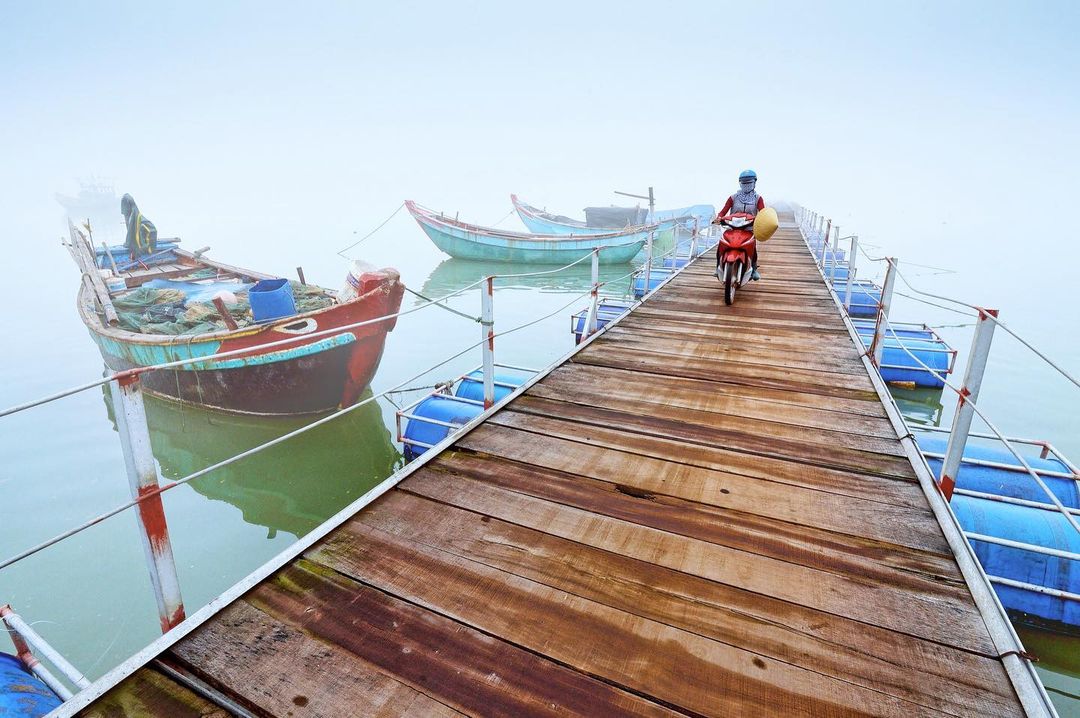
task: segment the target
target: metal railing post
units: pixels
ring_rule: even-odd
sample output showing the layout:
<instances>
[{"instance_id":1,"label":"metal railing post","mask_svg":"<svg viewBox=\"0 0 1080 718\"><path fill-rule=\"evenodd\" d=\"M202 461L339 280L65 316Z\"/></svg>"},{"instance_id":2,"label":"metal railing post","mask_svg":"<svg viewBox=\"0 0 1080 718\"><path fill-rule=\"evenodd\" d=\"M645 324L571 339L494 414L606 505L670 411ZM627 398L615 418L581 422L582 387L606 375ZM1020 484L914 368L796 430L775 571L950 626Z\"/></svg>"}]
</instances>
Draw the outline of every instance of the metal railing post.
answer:
<instances>
[{"instance_id":1,"label":"metal railing post","mask_svg":"<svg viewBox=\"0 0 1080 718\"><path fill-rule=\"evenodd\" d=\"M966 445L974 412L971 406L977 401L996 324L989 317L998 318L998 310L978 308L979 316L975 327L970 354L960 394L939 476L939 487L946 500L951 500L961 462Z\"/></svg>"},{"instance_id":2,"label":"metal railing post","mask_svg":"<svg viewBox=\"0 0 1080 718\"><path fill-rule=\"evenodd\" d=\"M485 410L491 407L495 403L494 388L494 330L493 307L493 286L494 276L488 276L481 286L481 294L482 304L481 323L484 341L482 346L483 400Z\"/></svg>"},{"instance_id":3,"label":"metal railing post","mask_svg":"<svg viewBox=\"0 0 1080 718\"><path fill-rule=\"evenodd\" d=\"M853 283L854 269L858 248L858 240L857 235L852 235L847 267L847 277L844 303L845 309L850 315L851 296Z\"/></svg>"},{"instance_id":4,"label":"metal railing post","mask_svg":"<svg viewBox=\"0 0 1080 718\"><path fill-rule=\"evenodd\" d=\"M694 219L694 224L692 232L690 250L689 259L695 259L697 252L698 237L700 229L700 220L696 216Z\"/></svg>"},{"instance_id":5,"label":"metal railing post","mask_svg":"<svg viewBox=\"0 0 1080 718\"><path fill-rule=\"evenodd\" d=\"M0 609L0 622L7 628L18 655L19 660L39 678L63 701L72 698L72 692L43 665L38 661L32 649L35 649L64 675L73 684L79 689L88 687L91 683L82 673L69 662L28 624L8 605L2 605Z\"/></svg>"},{"instance_id":6,"label":"metal railing post","mask_svg":"<svg viewBox=\"0 0 1080 718\"><path fill-rule=\"evenodd\" d=\"M835 246L832 253L832 262L830 266L830 272L829 281L830 287L835 291L836 270L838 261L838 255L839 243L841 240L840 226L838 224L835 229Z\"/></svg>"},{"instance_id":7,"label":"metal railing post","mask_svg":"<svg viewBox=\"0 0 1080 718\"><path fill-rule=\"evenodd\" d=\"M650 231L647 238L646 247L646 263L644 276L643 297L650 292L651 275L653 256L653 248L654 232Z\"/></svg>"},{"instance_id":8,"label":"metal railing post","mask_svg":"<svg viewBox=\"0 0 1080 718\"><path fill-rule=\"evenodd\" d=\"M878 312L876 320L874 337L871 345L870 354L874 367L880 371L883 352L887 318L889 314L895 277L895 258L886 258L888 267L881 293Z\"/></svg>"},{"instance_id":9,"label":"metal railing post","mask_svg":"<svg viewBox=\"0 0 1080 718\"><path fill-rule=\"evenodd\" d=\"M823 271L825 266L827 252L830 240L832 221L830 218L827 222L825 231L822 237L821 248L821 253L819 263Z\"/></svg>"},{"instance_id":10,"label":"metal railing post","mask_svg":"<svg viewBox=\"0 0 1080 718\"><path fill-rule=\"evenodd\" d=\"M157 604L162 632L166 632L185 620L185 612L158 481L138 374L111 381L113 408L126 466L132 497L139 500L137 514L144 551Z\"/></svg>"},{"instance_id":11,"label":"metal railing post","mask_svg":"<svg viewBox=\"0 0 1080 718\"><path fill-rule=\"evenodd\" d=\"M598 310L599 302L598 298L599 282L599 248L594 248L591 260L591 266L592 286L590 304L585 323L583 338L590 336L597 331L598 319Z\"/></svg>"}]
</instances>

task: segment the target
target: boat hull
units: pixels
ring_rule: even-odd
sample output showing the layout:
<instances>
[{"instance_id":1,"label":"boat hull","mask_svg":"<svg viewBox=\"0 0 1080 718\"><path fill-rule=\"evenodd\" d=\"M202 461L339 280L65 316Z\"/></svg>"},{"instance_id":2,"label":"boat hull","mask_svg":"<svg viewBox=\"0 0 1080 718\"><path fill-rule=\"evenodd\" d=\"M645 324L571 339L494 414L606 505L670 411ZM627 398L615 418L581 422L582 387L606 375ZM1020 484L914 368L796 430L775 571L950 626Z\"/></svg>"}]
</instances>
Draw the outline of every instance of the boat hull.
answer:
<instances>
[{"instance_id":1,"label":"boat hull","mask_svg":"<svg viewBox=\"0 0 1080 718\"><path fill-rule=\"evenodd\" d=\"M387 333L394 328L395 319L333 332L334 327L342 327L398 312L404 288L395 274L374 289L348 303L284 319L266 326L239 330L222 335L168 337L166 341L148 339L143 335L106 328L96 321L86 322L107 366L114 372L186 359L209 359L216 354L247 349L251 352L217 361L201 361L172 369L149 371L140 376L145 390L162 397L236 413L267 415L287 415L321 413L352 404L369 384L381 360ZM266 347L296 334L321 334L315 338Z\"/></svg>"},{"instance_id":2,"label":"boat hull","mask_svg":"<svg viewBox=\"0 0 1080 718\"><path fill-rule=\"evenodd\" d=\"M443 218L408 203L411 213L436 247L452 257L464 260L563 265L571 263L586 256L599 246L604 249L599 255L600 262L607 264L628 263L640 252L654 228L624 232L608 232L602 235L558 236L542 236L496 231Z\"/></svg>"}]
</instances>

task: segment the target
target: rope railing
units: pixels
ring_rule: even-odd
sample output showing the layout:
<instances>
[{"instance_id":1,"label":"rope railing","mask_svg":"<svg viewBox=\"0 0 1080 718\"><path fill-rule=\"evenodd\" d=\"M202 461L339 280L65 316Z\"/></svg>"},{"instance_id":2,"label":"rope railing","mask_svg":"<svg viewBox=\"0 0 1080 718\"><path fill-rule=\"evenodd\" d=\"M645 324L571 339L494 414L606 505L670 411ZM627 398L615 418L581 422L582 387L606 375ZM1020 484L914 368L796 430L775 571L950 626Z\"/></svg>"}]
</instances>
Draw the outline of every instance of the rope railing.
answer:
<instances>
[{"instance_id":1,"label":"rope railing","mask_svg":"<svg viewBox=\"0 0 1080 718\"><path fill-rule=\"evenodd\" d=\"M984 316L1018 341L1064 377L1076 387L1080 389L1080 380L1023 337L1009 327L998 317L984 313ZM978 313L982 313L981 308L968 302L943 295L936 294L919 289L912 284L897 267L895 273L909 289L916 294L963 306L973 310ZM949 311L953 311L962 314L966 313L915 297L897 292L901 296ZM904 261L905 265L937 270L941 272L953 271L937 267ZM862 256L869 261L877 263L889 261L888 257L874 257L863 252ZM806 227L804 222L799 226Z\"/></svg>"},{"instance_id":2,"label":"rope railing","mask_svg":"<svg viewBox=\"0 0 1080 718\"><path fill-rule=\"evenodd\" d=\"M338 334L342 332L402 317L434 305L445 307L442 303L482 284L489 279L509 279L549 275L564 271L589 259L594 251L590 250L577 260L566 265L549 270L530 272L489 275L446 295L398 312L329 329L289 337L251 347L231 350L204 357L194 357L124 370L107 374L99 379L71 387L37 399L8 407L0 412L0 418L7 416L100 386L114 380L137 376L148 372L178 368L198 364L212 364L226 359L249 355L254 352ZM599 246L596 251L602 252L613 248Z\"/></svg>"},{"instance_id":3,"label":"rope railing","mask_svg":"<svg viewBox=\"0 0 1080 718\"><path fill-rule=\"evenodd\" d=\"M95 516L82 523L41 542L0 562L1 570L96 525L109 518L163 493L277 445L332 421L376 400L398 392L407 385L479 347L488 341L486 337L451 356L415 375L398 383L392 387L294 430L150 491ZM561 313L574 304L589 296L593 290L591 286L588 291L575 295L570 301L553 311L514 327L495 333L495 338L515 333ZM631 276L635 270L622 276L599 283L598 287L619 282Z\"/></svg>"}]
</instances>

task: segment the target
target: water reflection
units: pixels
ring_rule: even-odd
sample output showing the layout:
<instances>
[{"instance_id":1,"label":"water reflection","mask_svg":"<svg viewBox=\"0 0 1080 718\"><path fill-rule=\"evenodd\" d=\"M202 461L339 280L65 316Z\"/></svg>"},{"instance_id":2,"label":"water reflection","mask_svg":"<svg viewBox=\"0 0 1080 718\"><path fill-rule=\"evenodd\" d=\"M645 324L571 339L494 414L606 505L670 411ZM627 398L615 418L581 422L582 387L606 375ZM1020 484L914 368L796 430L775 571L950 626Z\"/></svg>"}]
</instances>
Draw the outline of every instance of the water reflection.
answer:
<instances>
[{"instance_id":1,"label":"water reflection","mask_svg":"<svg viewBox=\"0 0 1080 718\"><path fill-rule=\"evenodd\" d=\"M396 470L401 456L393 444L377 403L371 402L319 427L192 481L190 487L207 498L227 502L240 510L246 522L267 527L269 539L281 530L300 538ZM153 452L164 478L175 480L308 424L312 417L281 418L225 414L205 408L144 396ZM106 384L106 404L115 430L111 398ZM372 396L369 388L360 400Z\"/></svg>"},{"instance_id":2,"label":"water reflection","mask_svg":"<svg viewBox=\"0 0 1080 718\"><path fill-rule=\"evenodd\" d=\"M917 424L933 426L940 426L944 407L942 401L942 390L924 388L908 389L897 387L890 387L890 392L902 414L907 421Z\"/></svg>"},{"instance_id":3,"label":"water reflection","mask_svg":"<svg viewBox=\"0 0 1080 718\"><path fill-rule=\"evenodd\" d=\"M435 267L421 288L421 293L432 298L442 296L467 286L489 275L550 271L550 267L522 265L494 262L479 262L451 258L445 260ZM580 264L557 272L532 276L501 278L496 280L496 288L507 288L516 287L546 290L554 292L587 292L592 283L590 261L586 260ZM600 265L600 281L613 282L613 286L605 287L605 294L620 293L629 287L629 277L619 280L631 271L632 265Z\"/></svg>"}]
</instances>

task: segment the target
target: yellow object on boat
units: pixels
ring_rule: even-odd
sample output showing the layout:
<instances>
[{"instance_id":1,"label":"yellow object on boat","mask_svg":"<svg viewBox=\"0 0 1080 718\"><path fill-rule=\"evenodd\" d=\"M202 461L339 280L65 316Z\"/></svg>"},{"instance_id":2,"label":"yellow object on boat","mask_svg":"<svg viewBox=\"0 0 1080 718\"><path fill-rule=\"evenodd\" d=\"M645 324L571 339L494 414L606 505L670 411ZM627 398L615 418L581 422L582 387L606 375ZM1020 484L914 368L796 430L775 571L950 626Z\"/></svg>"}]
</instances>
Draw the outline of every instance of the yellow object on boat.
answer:
<instances>
[{"instance_id":1,"label":"yellow object on boat","mask_svg":"<svg viewBox=\"0 0 1080 718\"><path fill-rule=\"evenodd\" d=\"M771 238L777 229L779 224L777 212L773 207L767 207L756 214L753 229L753 233L756 240L760 242L764 242Z\"/></svg>"}]
</instances>

